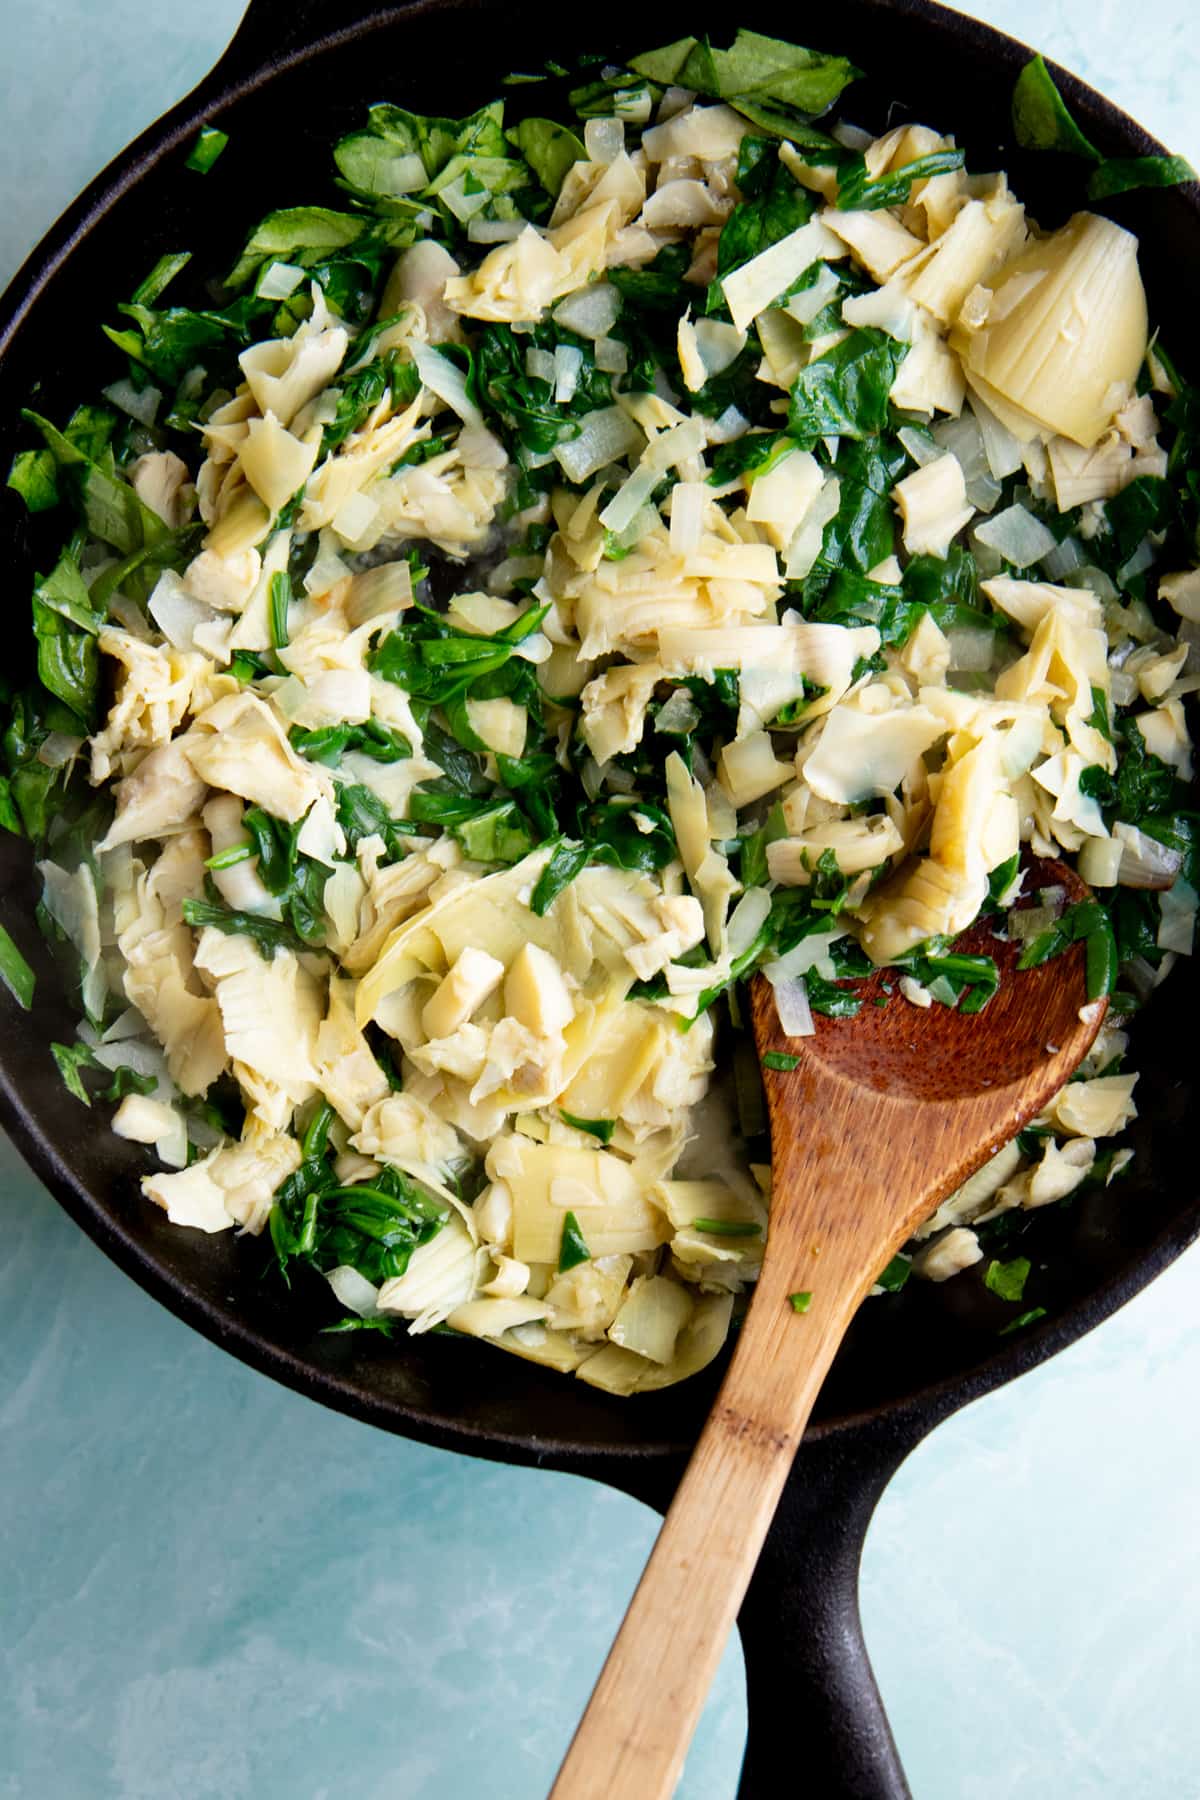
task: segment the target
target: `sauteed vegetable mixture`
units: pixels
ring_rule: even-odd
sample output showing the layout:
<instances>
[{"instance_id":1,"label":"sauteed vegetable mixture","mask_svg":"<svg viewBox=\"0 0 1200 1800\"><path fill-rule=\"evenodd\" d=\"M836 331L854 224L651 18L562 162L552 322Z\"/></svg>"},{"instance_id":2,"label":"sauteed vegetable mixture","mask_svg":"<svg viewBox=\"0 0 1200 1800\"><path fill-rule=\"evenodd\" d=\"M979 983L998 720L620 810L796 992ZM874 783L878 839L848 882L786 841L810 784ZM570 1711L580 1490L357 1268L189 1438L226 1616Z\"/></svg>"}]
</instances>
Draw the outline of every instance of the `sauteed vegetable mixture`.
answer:
<instances>
[{"instance_id":1,"label":"sauteed vegetable mixture","mask_svg":"<svg viewBox=\"0 0 1200 1800\"><path fill-rule=\"evenodd\" d=\"M53 1049L74 1101L112 1103L114 1131L155 1151L141 1188L179 1226L259 1236L285 1281L327 1280L332 1328L464 1332L622 1395L678 1382L714 1357L760 1262L771 1190L764 1110L740 983L762 971L790 1036L859 1007L851 978L887 964L892 1006L982 1011L997 987L996 962L951 947L981 912L1035 964L1085 939L1091 996L1110 995L1110 1018L1085 1066L1040 1119L944 1204L880 1283L977 1271L1022 1322L1034 1315L1019 1238L1028 1212L1120 1172L1137 1076L1124 1068L1126 1018L1193 944L1198 863L1185 697L1200 685L1200 399L1150 334L1134 236L1085 206L1128 187L1188 178L1177 158L1106 163L1077 129L1039 58L1021 76L1013 111L1019 141L1078 158L1080 210L1064 222L1032 221L1002 172L968 168L952 137L903 116L880 138L855 128L851 63L741 31L728 50L689 39L631 60L511 77L508 96L457 122L379 104L333 150L337 191L263 218L222 281L202 285L183 251L161 257L107 330L110 385L60 423L34 412L8 481L62 548L33 586L34 671L7 694L0 823L36 843L43 925L80 993L79 1039ZM1016 912L1025 849L1073 859L1097 897L1074 907L1052 888ZM238 147L208 130L178 180L220 180ZM34 977L5 934L0 966L23 1005Z\"/></svg>"}]
</instances>

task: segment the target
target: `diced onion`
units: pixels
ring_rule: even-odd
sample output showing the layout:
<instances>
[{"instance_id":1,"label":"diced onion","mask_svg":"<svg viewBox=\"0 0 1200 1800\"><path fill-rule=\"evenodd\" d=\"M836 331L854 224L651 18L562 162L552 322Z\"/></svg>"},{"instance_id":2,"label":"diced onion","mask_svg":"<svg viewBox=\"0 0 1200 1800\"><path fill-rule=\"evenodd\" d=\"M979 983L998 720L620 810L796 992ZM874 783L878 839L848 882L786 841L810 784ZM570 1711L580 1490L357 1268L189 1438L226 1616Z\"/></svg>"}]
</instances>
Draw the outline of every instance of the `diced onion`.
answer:
<instances>
[{"instance_id":1,"label":"diced onion","mask_svg":"<svg viewBox=\"0 0 1200 1800\"><path fill-rule=\"evenodd\" d=\"M483 427L482 414L467 393L466 376L449 358L430 346L414 342L412 346L412 355L422 382L468 425Z\"/></svg>"},{"instance_id":2,"label":"diced onion","mask_svg":"<svg viewBox=\"0 0 1200 1800\"><path fill-rule=\"evenodd\" d=\"M467 191L465 175L441 188L439 197L460 222L465 224L487 207L490 197L485 187L473 192Z\"/></svg>"},{"instance_id":3,"label":"diced onion","mask_svg":"<svg viewBox=\"0 0 1200 1800\"><path fill-rule=\"evenodd\" d=\"M963 469L967 501L981 511L990 513L1002 494L1001 483L993 474L989 465L982 433L977 420L965 410L959 417L946 419L934 426L931 435L941 448L954 454Z\"/></svg>"},{"instance_id":4,"label":"diced onion","mask_svg":"<svg viewBox=\"0 0 1200 1800\"><path fill-rule=\"evenodd\" d=\"M641 431L621 408L615 406L595 410L585 416L579 436L556 445L552 454L569 480L578 485L608 464L628 454L642 442Z\"/></svg>"},{"instance_id":5,"label":"diced onion","mask_svg":"<svg viewBox=\"0 0 1200 1800\"><path fill-rule=\"evenodd\" d=\"M927 428L906 426L900 429L897 435L903 447L918 467L923 467L935 461L943 454L943 450L935 440Z\"/></svg>"},{"instance_id":6,"label":"diced onion","mask_svg":"<svg viewBox=\"0 0 1200 1800\"><path fill-rule=\"evenodd\" d=\"M557 405L570 403L577 389L582 368L583 358L582 351L573 346L558 345L553 353L554 377L554 398Z\"/></svg>"},{"instance_id":7,"label":"diced onion","mask_svg":"<svg viewBox=\"0 0 1200 1800\"><path fill-rule=\"evenodd\" d=\"M790 1037L807 1037L815 1034L815 1028L805 982L801 979L780 978L772 982L780 1024L785 1034Z\"/></svg>"},{"instance_id":8,"label":"diced onion","mask_svg":"<svg viewBox=\"0 0 1200 1800\"><path fill-rule=\"evenodd\" d=\"M831 135L846 148L856 152L865 151L874 141L874 134L845 122L839 121L832 128Z\"/></svg>"},{"instance_id":9,"label":"diced onion","mask_svg":"<svg viewBox=\"0 0 1200 1800\"><path fill-rule=\"evenodd\" d=\"M618 339L603 336L595 341L594 353L597 370L608 373L625 373L628 367L628 351L626 345Z\"/></svg>"},{"instance_id":10,"label":"diced onion","mask_svg":"<svg viewBox=\"0 0 1200 1800\"><path fill-rule=\"evenodd\" d=\"M619 315L621 308L621 296L615 288L604 282L595 282L568 295L553 309L553 316L556 323L582 337L594 340L608 336Z\"/></svg>"},{"instance_id":11,"label":"diced onion","mask_svg":"<svg viewBox=\"0 0 1200 1800\"><path fill-rule=\"evenodd\" d=\"M714 420L707 421L707 439L710 444L720 444L734 441L744 435L749 429L749 422L737 408L731 405Z\"/></svg>"},{"instance_id":12,"label":"diced onion","mask_svg":"<svg viewBox=\"0 0 1200 1800\"><path fill-rule=\"evenodd\" d=\"M327 1273L327 1280L336 1297L343 1306L360 1317L372 1317L378 1314L378 1289L356 1269L349 1265L340 1265Z\"/></svg>"},{"instance_id":13,"label":"diced onion","mask_svg":"<svg viewBox=\"0 0 1200 1800\"><path fill-rule=\"evenodd\" d=\"M1058 582L1081 564L1083 559L1083 550L1077 539L1072 536L1055 545L1054 549L1041 559L1043 572L1049 581Z\"/></svg>"},{"instance_id":14,"label":"diced onion","mask_svg":"<svg viewBox=\"0 0 1200 1800\"><path fill-rule=\"evenodd\" d=\"M48 734L37 751L37 760L45 766L53 768L61 767L73 760L83 746L84 738L56 731Z\"/></svg>"},{"instance_id":15,"label":"diced onion","mask_svg":"<svg viewBox=\"0 0 1200 1800\"><path fill-rule=\"evenodd\" d=\"M1023 467L1022 444L976 394L970 397L970 406L981 431L985 454L991 474L1000 482Z\"/></svg>"},{"instance_id":16,"label":"diced onion","mask_svg":"<svg viewBox=\"0 0 1200 1800\"><path fill-rule=\"evenodd\" d=\"M496 219L484 219L477 216L468 221L467 236L469 241L482 244L494 244L514 241L525 227L525 221L519 218L514 220Z\"/></svg>"},{"instance_id":17,"label":"diced onion","mask_svg":"<svg viewBox=\"0 0 1200 1800\"><path fill-rule=\"evenodd\" d=\"M222 614L189 596L175 572L166 569L159 578L147 605L147 612L174 648L190 651L195 648L194 634L198 626L221 620Z\"/></svg>"},{"instance_id":18,"label":"diced onion","mask_svg":"<svg viewBox=\"0 0 1200 1800\"><path fill-rule=\"evenodd\" d=\"M1197 906L1197 894L1186 881L1178 879L1170 890L1164 892L1161 902L1161 920L1157 936L1157 946L1161 949L1187 955L1192 953L1195 930Z\"/></svg>"},{"instance_id":19,"label":"diced onion","mask_svg":"<svg viewBox=\"0 0 1200 1800\"><path fill-rule=\"evenodd\" d=\"M950 669L961 672L982 672L991 668L995 652L995 633L985 627L964 626L952 628L947 634L950 651Z\"/></svg>"},{"instance_id":20,"label":"diced onion","mask_svg":"<svg viewBox=\"0 0 1200 1800\"><path fill-rule=\"evenodd\" d=\"M153 425L162 397L161 389L149 385L136 389L130 379L124 378L111 384L103 390L104 396L134 419L147 426Z\"/></svg>"},{"instance_id":21,"label":"diced onion","mask_svg":"<svg viewBox=\"0 0 1200 1800\"><path fill-rule=\"evenodd\" d=\"M1046 526L1019 504L1014 504L976 527L973 534L976 539L997 551L1005 562L1018 569L1028 568L1057 549L1057 541Z\"/></svg>"},{"instance_id":22,"label":"diced onion","mask_svg":"<svg viewBox=\"0 0 1200 1800\"><path fill-rule=\"evenodd\" d=\"M742 895L729 918L727 928L727 945L730 956L736 957L749 948L766 920L771 908L771 898L766 888L754 887L749 889Z\"/></svg>"},{"instance_id":23,"label":"diced onion","mask_svg":"<svg viewBox=\"0 0 1200 1800\"><path fill-rule=\"evenodd\" d=\"M1053 910L1047 907L1015 908L1009 915L1007 928L1010 936L1020 941L1029 941L1038 936L1053 925L1057 916Z\"/></svg>"},{"instance_id":24,"label":"diced onion","mask_svg":"<svg viewBox=\"0 0 1200 1800\"><path fill-rule=\"evenodd\" d=\"M421 156L415 152L391 158L379 167L378 191L391 196L400 196L421 190L427 184L428 176Z\"/></svg>"},{"instance_id":25,"label":"diced onion","mask_svg":"<svg viewBox=\"0 0 1200 1800\"><path fill-rule=\"evenodd\" d=\"M551 352L531 346L526 350L525 363L526 375L553 384L556 378L555 355Z\"/></svg>"},{"instance_id":26,"label":"diced onion","mask_svg":"<svg viewBox=\"0 0 1200 1800\"><path fill-rule=\"evenodd\" d=\"M265 267L255 286L255 297L281 300L289 297L306 278L306 271L301 267L280 261L274 261Z\"/></svg>"},{"instance_id":27,"label":"diced onion","mask_svg":"<svg viewBox=\"0 0 1200 1800\"><path fill-rule=\"evenodd\" d=\"M681 735L692 731L700 720L700 715L689 692L683 688L677 688L671 694L654 717L654 728L660 732Z\"/></svg>"},{"instance_id":28,"label":"diced onion","mask_svg":"<svg viewBox=\"0 0 1200 1800\"><path fill-rule=\"evenodd\" d=\"M621 550L632 549L661 526L661 520L655 508L648 504L642 506L622 528L612 533L615 544Z\"/></svg>"},{"instance_id":29,"label":"diced onion","mask_svg":"<svg viewBox=\"0 0 1200 1800\"><path fill-rule=\"evenodd\" d=\"M649 500L661 477L661 472L643 462L627 479L599 515L599 522L609 531L620 533L628 526Z\"/></svg>"},{"instance_id":30,"label":"diced onion","mask_svg":"<svg viewBox=\"0 0 1200 1800\"><path fill-rule=\"evenodd\" d=\"M1160 842L1133 826L1119 822L1113 825L1112 836L1123 846L1118 875L1119 884L1126 887L1148 890L1170 889L1179 874L1183 861L1182 852Z\"/></svg>"},{"instance_id":31,"label":"diced onion","mask_svg":"<svg viewBox=\"0 0 1200 1800\"><path fill-rule=\"evenodd\" d=\"M584 140L588 158L594 162L608 165L615 161L624 148L624 124L620 118L610 117L588 119L585 126Z\"/></svg>"}]
</instances>

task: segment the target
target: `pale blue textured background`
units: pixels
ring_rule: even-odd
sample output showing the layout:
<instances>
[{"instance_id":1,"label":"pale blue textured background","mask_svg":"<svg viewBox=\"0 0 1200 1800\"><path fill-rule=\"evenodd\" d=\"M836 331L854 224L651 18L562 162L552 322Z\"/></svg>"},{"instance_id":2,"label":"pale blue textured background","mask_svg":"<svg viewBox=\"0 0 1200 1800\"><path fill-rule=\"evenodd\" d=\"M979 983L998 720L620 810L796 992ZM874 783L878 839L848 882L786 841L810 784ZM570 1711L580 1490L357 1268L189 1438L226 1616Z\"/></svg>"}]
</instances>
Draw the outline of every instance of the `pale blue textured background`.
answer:
<instances>
[{"instance_id":1,"label":"pale blue textured background","mask_svg":"<svg viewBox=\"0 0 1200 1800\"><path fill-rule=\"evenodd\" d=\"M571 1478L494 1467L391 1439L308 1404L238 1365L180 1326L105 1262L5 1148L0 1146L0 1443L0 1792L11 1800L297 1800L351 1792L365 1800L536 1800L546 1789L653 1536L653 1516L633 1502ZM1152 1800L1199 1795L1200 1441L1200 1254L1192 1253L1102 1331L1039 1372L952 1421L914 1455L881 1504L866 1550L862 1594L867 1634L917 1800ZM176 1L0 0L1 283L84 180L203 73L235 26L240 0ZM1196 0L990 0L974 9L1087 76L1176 148L1200 163ZM745 1727L740 1655L727 1656L680 1790L687 1800L731 1800Z\"/></svg>"}]
</instances>

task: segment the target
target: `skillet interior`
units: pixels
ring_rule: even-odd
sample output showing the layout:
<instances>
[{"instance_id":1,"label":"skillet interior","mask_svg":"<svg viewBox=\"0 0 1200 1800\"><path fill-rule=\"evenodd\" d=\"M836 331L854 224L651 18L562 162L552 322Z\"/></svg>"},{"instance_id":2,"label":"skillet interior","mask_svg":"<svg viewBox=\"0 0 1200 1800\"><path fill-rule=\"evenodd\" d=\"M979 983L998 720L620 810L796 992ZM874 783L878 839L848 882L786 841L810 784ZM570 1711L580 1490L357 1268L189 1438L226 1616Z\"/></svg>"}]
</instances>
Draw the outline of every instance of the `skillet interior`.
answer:
<instances>
[{"instance_id":1,"label":"skillet interior","mask_svg":"<svg viewBox=\"0 0 1200 1800\"><path fill-rule=\"evenodd\" d=\"M623 1402L468 1342L319 1335L331 1315L322 1283L286 1294L268 1277L264 1246L177 1230L137 1193L144 1153L111 1137L101 1110L88 1114L65 1094L46 1050L50 1040L70 1040L74 1027L32 923L33 890L27 848L7 836L0 847L3 918L41 975L36 1010L26 1018L7 1000L0 1063L4 1115L22 1148L74 1216L123 1267L198 1328L259 1367L327 1402L394 1429L462 1449L577 1467L604 1451L635 1463L678 1454L693 1440L710 1403L717 1371L664 1394ZM317 50L251 75L244 46L280 42L260 28L272 8L256 4L243 42L199 92L232 141L213 173L202 179L183 170L179 139L190 135L196 104L185 102L107 173L68 217L62 242L93 208L93 217L18 324L41 252L15 282L0 318L0 464L16 446L15 417L36 383L37 408L56 418L96 388L99 328L162 251L190 247L200 270L228 267L247 225L276 203L336 202L328 144L378 98L459 115L491 98L510 66L597 47L594 21L539 26L524 60L511 13L497 5L439 5L436 0L346 31ZM1134 1051L1141 1078L1134 1172L1108 1190L1034 1216L1020 1249L1048 1267L1034 1296L1052 1317L1023 1338L996 1340L1008 1311L970 1275L939 1288L920 1286L864 1308L825 1387L814 1422L817 1435L866 1413L978 1392L1048 1354L1124 1300L1200 1230L1187 1120L1196 1100L1183 1040L1196 992L1192 968L1180 969L1141 1020ZM1008 95L1025 52L1000 35L934 7L846 0L833 23L802 24L790 10L763 5L749 23L848 53L872 78L851 90L847 116L876 129L907 115L955 129L973 168L1004 166L1035 217L1054 224L1083 202L1077 163L1049 156L1029 158L1008 148ZM1113 215L1139 233L1152 313L1168 342L1184 350L1200 291L1200 211L1194 190L1135 195L1113 205ZM698 29L708 16L719 39L729 26L709 5L663 5L648 33L636 7L620 4L606 10L603 49L616 56ZM54 525L43 536L12 494L0 499L0 534L22 618L28 570L48 564ZM1086 130L1104 149L1129 155L1150 148L1147 138L1088 90L1064 82Z\"/></svg>"}]
</instances>

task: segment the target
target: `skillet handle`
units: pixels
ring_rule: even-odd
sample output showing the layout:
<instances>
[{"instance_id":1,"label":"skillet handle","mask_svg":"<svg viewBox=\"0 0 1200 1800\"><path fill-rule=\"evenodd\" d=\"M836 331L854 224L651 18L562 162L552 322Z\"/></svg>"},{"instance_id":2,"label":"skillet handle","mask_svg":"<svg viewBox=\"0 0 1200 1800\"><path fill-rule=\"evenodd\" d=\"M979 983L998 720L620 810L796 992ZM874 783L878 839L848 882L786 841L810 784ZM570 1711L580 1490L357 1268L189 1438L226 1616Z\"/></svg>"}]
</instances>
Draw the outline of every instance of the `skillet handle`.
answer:
<instances>
[{"instance_id":1,"label":"skillet handle","mask_svg":"<svg viewBox=\"0 0 1200 1800\"><path fill-rule=\"evenodd\" d=\"M737 1800L760 1800L778 1793L781 1775L790 1770L804 1791L828 1800L912 1800L865 1646L858 1606L859 1565L867 1527L888 1480L924 1432L924 1425L897 1434L881 1425L804 1443L796 1461L738 1619L745 1659L748 1703L748 1741Z\"/></svg>"}]
</instances>

